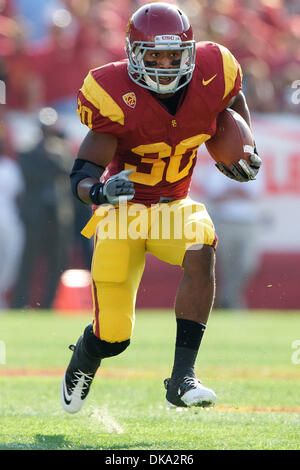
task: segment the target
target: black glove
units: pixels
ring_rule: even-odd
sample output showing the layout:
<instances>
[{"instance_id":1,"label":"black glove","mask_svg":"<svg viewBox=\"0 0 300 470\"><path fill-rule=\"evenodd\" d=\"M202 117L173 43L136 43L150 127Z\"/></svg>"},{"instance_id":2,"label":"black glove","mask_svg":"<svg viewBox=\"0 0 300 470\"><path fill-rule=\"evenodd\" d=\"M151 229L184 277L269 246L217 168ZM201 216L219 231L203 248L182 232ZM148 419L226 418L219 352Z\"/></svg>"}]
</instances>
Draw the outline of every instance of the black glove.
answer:
<instances>
[{"instance_id":1,"label":"black glove","mask_svg":"<svg viewBox=\"0 0 300 470\"><path fill-rule=\"evenodd\" d=\"M104 183L96 183L91 187L90 194L90 198L93 203L97 205L106 204L110 204L117 205L120 201L120 196L122 199L131 200L134 196L135 192L133 183L128 176L135 170L131 169L129 170L124 170L117 174L112 176Z\"/></svg>"},{"instance_id":2,"label":"black glove","mask_svg":"<svg viewBox=\"0 0 300 470\"><path fill-rule=\"evenodd\" d=\"M240 182L246 182L250 180L255 180L258 172L262 163L261 159L256 152L256 146L254 152L250 157L250 164L244 159L239 160L238 164L234 163L230 164L229 168L221 162L216 163L215 167L229 178L233 179Z\"/></svg>"}]
</instances>

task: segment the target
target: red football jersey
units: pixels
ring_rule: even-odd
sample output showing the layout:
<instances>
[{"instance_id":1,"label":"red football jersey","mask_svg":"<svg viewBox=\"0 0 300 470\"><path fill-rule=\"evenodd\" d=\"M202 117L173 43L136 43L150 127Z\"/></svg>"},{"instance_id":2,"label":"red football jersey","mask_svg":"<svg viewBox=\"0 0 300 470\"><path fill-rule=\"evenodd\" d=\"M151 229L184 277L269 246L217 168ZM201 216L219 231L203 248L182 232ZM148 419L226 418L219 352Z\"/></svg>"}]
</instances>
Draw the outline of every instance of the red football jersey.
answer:
<instances>
[{"instance_id":1,"label":"red football jersey","mask_svg":"<svg viewBox=\"0 0 300 470\"><path fill-rule=\"evenodd\" d=\"M213 135L216 129L216 117L229 103L232 97L236 95L241 88L242 73L239 64L230 52L223 46L210 42L201 42L197 44L196 64L191 82L187 85L184 96L175 115L170 114L163 104L148 90L131 81L127 71L127 60L112 63L90 71L78 95L78 113L82 122L94 131L110 134L118 138L118 145L115 156L104 174L104 179L125 169L133 169L130 179L135 183L135 198L131 201L150 205L159 202L160 198L177 199L185 198L188 194L192 174L196 161L198 147Z\"/></svg>"}]
</instances>

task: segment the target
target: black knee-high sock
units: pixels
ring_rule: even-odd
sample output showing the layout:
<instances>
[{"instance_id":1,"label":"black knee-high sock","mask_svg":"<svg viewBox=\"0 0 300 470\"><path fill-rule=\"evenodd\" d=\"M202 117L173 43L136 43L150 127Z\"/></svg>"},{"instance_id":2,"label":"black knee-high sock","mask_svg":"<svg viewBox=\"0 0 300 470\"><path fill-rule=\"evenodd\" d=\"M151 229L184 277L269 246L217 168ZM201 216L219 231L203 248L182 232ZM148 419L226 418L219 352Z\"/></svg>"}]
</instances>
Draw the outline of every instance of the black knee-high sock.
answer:
<instances>
[{"instance_id":1,"label":"black knee-high sock","mask_svg":"<svg viewBox=\"0 0 300 470\"><path fill-rule=\"evenodd\" d=\"M196 359L201 342L206 326L205 324L199 323L194 321L176 318L177 326L177 330L174 362L171 379L175 381L180 381L184 376L195 377L194 367Z\"/></svg>"}]
</instances>

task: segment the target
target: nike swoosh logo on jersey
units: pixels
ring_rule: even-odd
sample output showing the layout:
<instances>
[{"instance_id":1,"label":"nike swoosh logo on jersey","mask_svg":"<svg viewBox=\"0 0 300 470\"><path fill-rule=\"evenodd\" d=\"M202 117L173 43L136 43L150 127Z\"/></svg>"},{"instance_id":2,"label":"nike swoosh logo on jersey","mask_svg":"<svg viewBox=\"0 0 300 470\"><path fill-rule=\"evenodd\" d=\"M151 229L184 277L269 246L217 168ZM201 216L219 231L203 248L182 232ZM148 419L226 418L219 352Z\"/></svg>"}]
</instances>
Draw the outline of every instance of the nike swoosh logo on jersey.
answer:
<instances>
[{"instance_id":1,"label":"nike swoosh logo on jersey","mask_svg":"<svg viewBox=\"0 0 300 470\"><path fill-rule=\"evenodd\" d=\"M206 81L203 77L202 82L202 84L205 86L209 84L213 79L214 81L214 78L218 75L216 74L210 78L207 80Z\"/></svg>"}]
</instances>

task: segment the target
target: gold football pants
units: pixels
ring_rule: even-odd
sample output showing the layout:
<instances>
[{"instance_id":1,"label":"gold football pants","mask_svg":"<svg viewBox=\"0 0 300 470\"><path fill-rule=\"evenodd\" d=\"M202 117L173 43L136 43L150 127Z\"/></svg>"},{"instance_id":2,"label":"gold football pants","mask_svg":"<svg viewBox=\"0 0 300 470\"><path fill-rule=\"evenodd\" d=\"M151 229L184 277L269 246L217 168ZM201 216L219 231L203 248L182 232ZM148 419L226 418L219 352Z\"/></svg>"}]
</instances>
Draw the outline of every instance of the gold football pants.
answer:
<instances>
[{"instance_id":1,"label":"gold football pants","mask_svg":"<svg viewBox=\"0 0 300 470\"><path fill-rule=\"evenodd\" d=\"M119 342L129 339L132 333L135 317L135 305L137 292L144 269L146 253L150 253L161 260L169 264L181 266L186 250L192 246L203 245L216 246L217 240L212 221L204 205L189 199L184 199L171 202L161 203L148 207L134 203L122 203L118 206L100 206L81 233L90 239L95 233L93 258L91 267L94 318L93 323L94 332L97 337L108 342Z\"/></svg>"}]
</instances>

